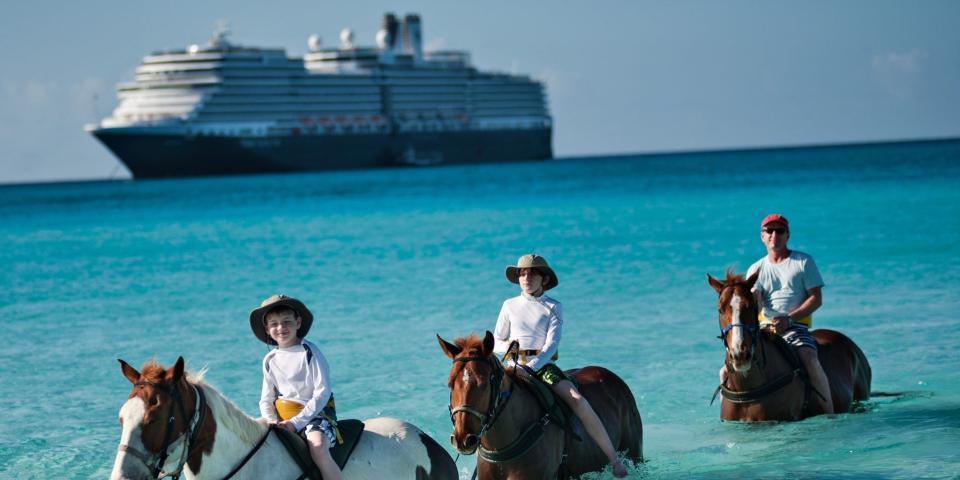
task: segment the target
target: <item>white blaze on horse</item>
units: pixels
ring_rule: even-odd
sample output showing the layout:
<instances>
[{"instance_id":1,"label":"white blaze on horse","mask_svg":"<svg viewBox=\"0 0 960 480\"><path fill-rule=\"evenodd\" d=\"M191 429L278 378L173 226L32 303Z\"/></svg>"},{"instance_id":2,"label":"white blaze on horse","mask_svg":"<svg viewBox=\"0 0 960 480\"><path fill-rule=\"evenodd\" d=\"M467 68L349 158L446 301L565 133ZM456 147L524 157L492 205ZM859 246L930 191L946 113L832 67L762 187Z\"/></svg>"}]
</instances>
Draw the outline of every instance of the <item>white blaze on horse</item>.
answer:
<instances>
[{"instance_id":1,"label":"white blaze on horse","mask_svg":"<svg viewBox=\"0 0 960 480\"><path fill-rule=\"evenodd\" d=\"M187 479L298 479L303 472L265 420L251 418L201 378L184 375L184 362L181 356L173 367L166 369L154 362L147 362L139 372L120 359L123 375L134 385L129 397L120 410L121 438L110 479L155 479L160 476L183 477ZM456 466L447 451L417 427L401 420L383 417L364 421L365 428L352 454L343 469L343 479L415 478L420 479L458 479Z\"/></svg>"}]
</instances>

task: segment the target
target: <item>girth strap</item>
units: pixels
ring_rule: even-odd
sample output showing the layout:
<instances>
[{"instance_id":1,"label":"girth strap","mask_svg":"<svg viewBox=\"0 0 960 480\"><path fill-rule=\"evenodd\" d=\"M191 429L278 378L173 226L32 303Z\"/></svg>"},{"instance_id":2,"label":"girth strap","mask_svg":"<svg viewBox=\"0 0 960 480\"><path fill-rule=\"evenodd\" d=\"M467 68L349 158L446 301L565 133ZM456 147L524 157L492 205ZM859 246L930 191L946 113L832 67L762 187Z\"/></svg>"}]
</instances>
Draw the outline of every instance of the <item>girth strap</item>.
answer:
<instances>
[{"instance_id":1,"label":"girth strap","mask_svg":"<svg viewBox=\"0 0 960 480\"><path fill-rule=\"evenodd\" d=\"M722 394L723 398L733 403L752 403L758 401L764 397L777 391L787 386L795 379L800 376L800 369L798 368L790 372L784 374L754 390L738 391L730 390L724 384L719 385L715 391L711 401L711 405L715 400L718 393Z\"/></svg>"},{"instance_id":2,"label":"girth strap","mask_svg":"<svg viewBox=\"0 0 960 480\"><path fill-rule=\"evenodd\" d=\"M248 453L239 464L232 469L222 480L228 480L241 470L261 447L276 427L271 426L263 437L259 441Z\"/></svg>"},{"instance_id":3,"label":"girth strap","mask_svg":"<svg viewBox=\"0 0 960 480\"><path fill-rule=\"evenodd\" d=\"M551 417L549 413L542 416L539 421L535 422L531 425L509 445L503 449L495 450L489 450L480 445L478 449L478 455L485 460L491 463L502 463L510 461L523 455L529 451L543 435L545 428L551 421Z\"/></svg>"}]
</instances>

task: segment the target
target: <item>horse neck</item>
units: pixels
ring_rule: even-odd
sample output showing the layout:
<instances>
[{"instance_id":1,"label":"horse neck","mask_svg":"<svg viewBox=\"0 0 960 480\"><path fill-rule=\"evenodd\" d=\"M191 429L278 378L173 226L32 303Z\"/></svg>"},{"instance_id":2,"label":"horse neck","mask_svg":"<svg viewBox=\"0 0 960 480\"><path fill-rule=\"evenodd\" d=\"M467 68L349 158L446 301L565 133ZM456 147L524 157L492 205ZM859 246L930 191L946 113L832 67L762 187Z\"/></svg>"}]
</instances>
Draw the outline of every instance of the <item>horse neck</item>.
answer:
<instances>
[{"instance_id":1,"label":"horse neck","mask_svg":"<svg viewBox=\"0 0 960 480\"><path fill-rule=\"evenodd\" d=\"M491 450L503 449L517 439L522 432L533 422L539 418L539 404L530 391L523 385L515 380L511 374L505 374L502 386L502 391L509 391L512 387L512 392L505 406L496 420L486 433L483 440L484 448Z\"/></svg>"},{"instance_id":2,"label":"horse neck","mask_svg":"<svg viewBox=\"0 0 960 480\"><path fill-rule=\"evenodd\" d=\"M195 473L185 468L185 478L199 480L223 478L240 463L268 431L268 426L247 415L217 390L207 384L194 384L198 388L203 388L207 401L212 413L212 421L216 421L216 433L210 453L204 457L199 472ZM271 435L261 448L237 474L234 478L239 479L267 478L273 476L279 472L288 468L290 462L277 462L278 455L287 455L275 436Z\"/></svg>"},{"instance_id":3,"label":"horse neck","mask_svg":"<svg viewBox=\"0 0 960 480\"><path fill-rule=\"evenodd\" d=\"M767 333L761 332L758 336L759 342L755 350L752 365L746 376L734 371L728 364L728 388L737 391L744 391L758 388L779 376L791 370L790 364L778 348L769 337Z\"/></svg>"}]
</instances>

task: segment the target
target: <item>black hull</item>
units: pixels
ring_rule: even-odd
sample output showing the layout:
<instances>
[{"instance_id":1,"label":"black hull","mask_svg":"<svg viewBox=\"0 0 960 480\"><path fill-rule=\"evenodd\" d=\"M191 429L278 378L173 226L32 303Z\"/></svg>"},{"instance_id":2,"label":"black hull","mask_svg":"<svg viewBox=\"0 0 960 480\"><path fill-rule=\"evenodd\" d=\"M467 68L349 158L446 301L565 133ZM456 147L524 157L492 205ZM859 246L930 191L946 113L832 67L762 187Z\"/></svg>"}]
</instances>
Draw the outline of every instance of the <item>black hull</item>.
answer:
<instances>
[{"instance_id":1,"label":"black hull","mask_svg":"<svg viewBox=\"0 0 960 480\"><path fill-rule=\"evenodd\" d=\"M312 135L281 137L232 137L161 135L118 129L100 129L92 132L127 166L135 178L153 178L226 175L281 172L358 169L410 165L444 165L539 160L552 158L551 128L523 130L495 130L404 134L395 136L382 134Z\"/></svg>"}]
</instances>

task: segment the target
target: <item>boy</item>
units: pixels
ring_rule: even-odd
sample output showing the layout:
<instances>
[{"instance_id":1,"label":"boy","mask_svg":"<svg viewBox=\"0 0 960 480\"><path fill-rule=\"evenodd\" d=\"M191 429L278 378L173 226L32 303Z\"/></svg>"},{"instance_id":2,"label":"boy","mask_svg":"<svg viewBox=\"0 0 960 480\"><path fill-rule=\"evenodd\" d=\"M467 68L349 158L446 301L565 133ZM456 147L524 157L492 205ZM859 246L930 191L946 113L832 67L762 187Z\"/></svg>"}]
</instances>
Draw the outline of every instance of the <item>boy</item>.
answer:
<instances>
[{"instance_id":1,"label":"boy","mask_svg":"<svg viewBox=\"0 0 960 480\"><path fill-rule=\"evenodd\" d=\"M328 449L336 444L336 417L327 361L315 344L304 339L312 324L313 316L303 303L296 299L283 295L273 295L262 302L260 307L253 310L250 315L250 325L255 336L263 342L277 347L266 354L263 360L263 379L261 397L259 404L261 415L272 423L291 432L304 432L311 456L319 468L324 480L340 480L341 474Z\"/></svg>"}]
</instances>

